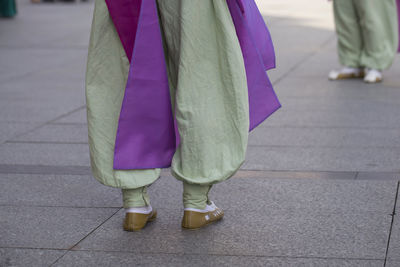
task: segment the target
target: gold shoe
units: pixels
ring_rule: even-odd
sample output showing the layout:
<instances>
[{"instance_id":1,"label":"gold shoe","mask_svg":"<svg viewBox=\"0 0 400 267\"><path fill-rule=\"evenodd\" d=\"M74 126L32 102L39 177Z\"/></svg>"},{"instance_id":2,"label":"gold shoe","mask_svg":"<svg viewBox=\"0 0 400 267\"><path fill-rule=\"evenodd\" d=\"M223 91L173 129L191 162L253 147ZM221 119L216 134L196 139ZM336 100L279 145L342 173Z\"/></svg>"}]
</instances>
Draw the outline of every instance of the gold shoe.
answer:
<instances>
[{"instance_id":1,"label":"gold shoe","mask_svg":"<svg viewBox=\"0 0 400 267\"><path fill-rule=\"evenodd\" d=\"M337 71L335 70L330 72L329 75L329 80L338 80L353 79L357 79L364 78L365 74L364 70L360 69L352 68L348 68L346 67L341 70Z\"/></svg>"},{"instance_id":2,"label":"gold shoe","mask_svg":"<svg viewBox=\"0 0 400 267\"><path fill-rule=\"evenodd\" d=\"M211 205L207 205L206 209L204 211L195 209L188 208L184 210L184 215L182 221L182 228L195 230L193 229L198 229L209 224L217 221L222 219L224 215L224 214L223 210L219 208L212 202L211 201Z\"/></svg>"},{"instance_id":3,"label":"gold shoe","mask_svg":"<svg viewBox=\"0 0 400 267\"><path fill-rule=\"evenodd\" d=\"M125 219L123 225L123 229L126 231L138 231L142 229L146 226L147 222L151 222L155 220L157 216L157 211L153 209L149 214L138 213L134 213L132 212L126 213Z\"/></svg>"}]
</instances>

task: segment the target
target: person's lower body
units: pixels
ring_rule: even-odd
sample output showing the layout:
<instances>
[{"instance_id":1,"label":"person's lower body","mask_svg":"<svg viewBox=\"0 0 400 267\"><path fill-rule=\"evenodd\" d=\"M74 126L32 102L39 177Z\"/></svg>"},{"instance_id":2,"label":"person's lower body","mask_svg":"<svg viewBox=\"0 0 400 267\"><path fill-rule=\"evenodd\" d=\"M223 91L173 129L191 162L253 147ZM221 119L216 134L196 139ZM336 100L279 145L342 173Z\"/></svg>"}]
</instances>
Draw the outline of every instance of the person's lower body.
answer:
<instances>
[{"instance_id":1,"label":"person's lower body","mask_svg":"<svg viewBox=\"0 0 400 267\"><path fill-rule=\"evenodd\" d=\"M365 82L372 83L382 81L382 71L391 66L398 47L398 26L395 0L384 0L380 1L368 0L333 0L336 30L338 38L338 53L340 63L345 67L338 71L332 71L328 76L332 80L355 78L364 78Z\"/></svg>"},{"instance_id":2,"label":"person's lower body","mask_svg":"<svg viewBox=\"0 0 400 267\"><path fill-rule=\"evenodd\" d=\"M15 0L3 0L1 1L0 2L0 17L6 17L10 18L13 17L17 14L17 9Z\"/></svg>"},{"instance_id":3,"label":"person's lower body","mask_svg":"<svg viewBox=\"0 0 400 267\"><path fill-rule=\"evenodd\" d=\"M247 81L242 53L233 22L226 1L216 0L171 0L167 1L159 0L157 2L166 58L171 97L175 117L180 136L180 143L174 155L171 166L172 175L183 183L183 200L184 212L181 227L192 229L198 228L222 218L223 213L208 197L211 186L230 178L240 167L244 161L247 145L249 126L249 110ZM96 0L88 60L87 83L86 88L88 115L89 137L92 170L95 178L105 185L121 188L126 215L123 229L130 231L139 230L156 217L156 211L151 205L147 189L160 175L160 169L132 170L113 170L114 143L120 107L114 103L121 103L129 68L129 64L115 28L110 18L104 0Z\"/></svg>"}]
</instances>

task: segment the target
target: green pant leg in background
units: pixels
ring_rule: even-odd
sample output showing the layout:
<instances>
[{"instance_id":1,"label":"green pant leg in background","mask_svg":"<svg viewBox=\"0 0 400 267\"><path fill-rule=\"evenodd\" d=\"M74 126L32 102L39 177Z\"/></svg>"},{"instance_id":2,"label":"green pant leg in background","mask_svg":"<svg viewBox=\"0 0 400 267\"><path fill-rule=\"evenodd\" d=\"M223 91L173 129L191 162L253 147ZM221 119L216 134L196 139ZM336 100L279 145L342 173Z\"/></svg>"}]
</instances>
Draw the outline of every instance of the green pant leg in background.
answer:
<instances>
[{"instance_id":1,"label":"green pant leg in background","mask_svg":"<svg viewBox=\"0 0 400 267\"><path fill-rule=\"evenodd\" d=\"M181 142L173 158L172 165L172 174L178 179L188 183L207 186L220 182L232 176L244 162L248 138L249 120L248 92L243 57L232 19L226 1L216 0L157 0L161 19L161 26L164 37L170 86Z\"/></svg>"},{"instance_id":2,"label":"green pant leg in background","mask_svg":"<svg viewBox=\"0 0 400 267\"><path fill-rule=\"evenodd\" d=\"M334 10L335 23L338 40L338 48L339 60L342 65L355 68L361 67L360 59L362 54L363 44L362 32L357 13L356 7L354 2L358 0L334 0L333 4ZM362 0L365 1L370 1L368 0Z\"/></svg>"},{"instance_id":3,"label":"green pant leg in background","mask_svg":"<svg viewBox=\"0 0 400 267\"><path fill-rule=\"evenodd\" d=\"M0 0L0 17L11 17L15 16L17 12L15 0Z\"/></svg>"},{"instance_id":4,"label":"green pant leg in background","mask_svg":"<svg viewBox=\"0 0 400 267\"><path fill-rule=\"evenodd\" d=\"M397 52L398 44L398 20L395 0L353 0L357 8L363 37L363 48L360 63L363 66L374 69L383 70L391 66L392 63Z\"/></svg>"}]
</instances>

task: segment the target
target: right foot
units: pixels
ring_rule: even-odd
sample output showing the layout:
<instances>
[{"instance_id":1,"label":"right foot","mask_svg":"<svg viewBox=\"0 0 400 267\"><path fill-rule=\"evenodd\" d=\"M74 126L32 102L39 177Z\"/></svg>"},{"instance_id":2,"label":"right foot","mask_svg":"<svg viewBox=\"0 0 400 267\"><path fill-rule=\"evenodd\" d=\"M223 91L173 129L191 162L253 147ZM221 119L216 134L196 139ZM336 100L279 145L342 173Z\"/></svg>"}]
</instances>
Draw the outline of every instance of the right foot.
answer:
<instances>
[{"instance_id":1,"label":"right foot","mask_svg":"<svg viewBox=\"0 0 400 267\"><path fill-rule=\"evenodd\" d=\"M138 231L142 229L146 226L147 222L150 222L155 220L157 215L157 211L153 209L150 205L149 207L141 208L130 208L126 209L126 214L125 219L123 225L123 229L126 231Z\"/></svg>"},{"instance_id":2,"label":"right foot","mask_svg":"<svg viewBox=\"0 0 400 267\"><path fill-rule=\"evenodd\" d=\"M182 221L182 228L190 229L195 230L193 229L198 229L209 224L217 221L222 219L224 215L223 209L218 208L212 201L211 204L206 206L206 209L203 210L190 208L185 208L184 213L184 215Z\"/></svg>"},{"instance_id":3,"label":"right foot","mask_svg":"<svg viewBox=\"0 0 400 267\"><path fill-rule=\"evenodd\" d=\"M329 73L329 80L335 80L352 79L363 78L365 74L363 69L359 68L355 68L345 67L340 70L334 70Z\"/></svg>"}]
</instances>

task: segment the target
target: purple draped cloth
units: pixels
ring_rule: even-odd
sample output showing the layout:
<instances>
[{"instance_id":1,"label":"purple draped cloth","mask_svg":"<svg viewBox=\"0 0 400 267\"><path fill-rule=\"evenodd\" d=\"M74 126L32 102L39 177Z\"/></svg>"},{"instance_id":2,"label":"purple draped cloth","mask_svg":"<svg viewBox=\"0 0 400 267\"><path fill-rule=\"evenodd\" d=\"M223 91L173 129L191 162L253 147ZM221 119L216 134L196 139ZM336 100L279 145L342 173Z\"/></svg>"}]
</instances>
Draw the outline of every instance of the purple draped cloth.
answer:
<instances>
[{"instance_id":1,"label":"purple draped cloth","mask_svg":"<svg viewBox=\"0 0 400 267\"><path fill-rule=\"evenodd\" d=\"M174 123L168 84L168 80L162 40L157 9L156 0L106 0L110 15L118 32L121 42L130 61L130 68L119 120L114 152L114 169L141 169L169 167L180 138ZM268 30L254 0L226 0L231 14L242 51L245 65L248 85L250 116L250 130L254 128L280 107L280 104L265 71L275 67L275 56L272 41Z\"/></svg>"}]
</instances>

